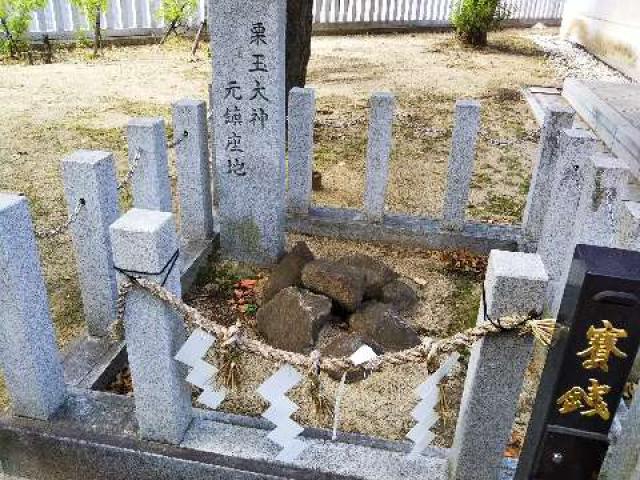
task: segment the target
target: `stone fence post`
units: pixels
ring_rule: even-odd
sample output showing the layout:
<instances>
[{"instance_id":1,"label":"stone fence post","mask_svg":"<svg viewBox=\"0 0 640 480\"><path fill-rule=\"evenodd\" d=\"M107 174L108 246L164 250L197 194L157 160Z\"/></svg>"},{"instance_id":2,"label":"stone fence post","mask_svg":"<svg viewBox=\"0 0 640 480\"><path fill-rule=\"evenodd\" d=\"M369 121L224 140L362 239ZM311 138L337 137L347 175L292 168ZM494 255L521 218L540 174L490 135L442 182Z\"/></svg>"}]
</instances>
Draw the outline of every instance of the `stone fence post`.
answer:
<instances>
[{"instance_id":1,"label":"stone fence post","mask_svg":"<svg viewBox=\"0 0 640 480\"><path fill-rule=\"evenodd\" d=\"M289 213L295 215L304 215L308 214L311 201L312 189L313 152L314 140L313 134L316 110L315 105L315 93L313 89L295 87L289 92L288 139L288 183L287 200Z\"/></svg>"},{"instance_id":2,"label":"stone fence post","mask_svg":"<svg viewBox=\"0 0 640 480\"><path fill-rule=\"evenodd\" d=\"M26 198L15 195L0 193L0 332L0 363L11 399L14 415L47 420L64 402L66 395L62 366L56 344L40 262Z\"/></svg>"},{"instance_id":3,"label":"stone fence post","mask_svg":"<svg viewBox=\"0 0 640 480\"><path fill-rule=\"evenodd\" d=\"M168 306L148 293L140 290L133 290L127 298L124 321L128 355L135 392L136 415L141 436L145 439L179 445L192 418L191 391L185 380L187 370L173 358L186 339L185 329L182 319ZM176 255L179 251L173 214L148 210L132 209L110 227L115 267L121 271L146 272L144 277L161 284L177 295L181 295L179 264ZM119 273L119 282L125 281L126 277Z\"/></svg>"},{"instance_id":4,"label":"stone fence post","mask_svg":"<svg viewBox=\"0 0 640 480\"><path fill-rule=\"evenodd\" d=\"M572 126L575 114L574 110L569 107L550 107L545 115L541 131L537 158L534 166L526 205L523 217L523 231L526 243L525 248L533 250L539 240L548 206L549 206L552 186L550 180L554 178L559 150L559 138L562 130Z\"/></svg>"},{"instance_id":5,"label":"stone fence post","mask_svg":"<svg viewBox=\"0 0 640 480\"><path fill-rule=\"evenodd\" d=\"M577 243L582 243L605 247L614 248L617 243L617 233L623 206L622 198L629 180L630 172L628 165L624 160L606 154L596 154L591 157L587 163L588 171L586 175L587 182L584 187L577 216Z\"/></svg>"},{"instance_id":6,"label":"stone fence post","mask_svg":"<svg viewBox=\"0 0 640 480\"><path fill-rule=\"evenodd\" d=\"M639 478L640 468L640 395L636 394L629 410L622 421L622 430L619 437L616 442L609 447L599 478L601 480L636 480Z\"/></svg>"},{"instance_id":7,"label":"stone fence post","mask_svg":"<svg viewBox=\"0 0 640 480\"><path fill-rule=\"evenodd\" d=\"M160 118L136 118L129 122L127 131L128 143L129 167L135 169L131 180L134 203L135 208L172 212L172 198L169 178L167 149L165 125L164 120Z\"/></svg>"},{"instance_id":8,"label":"stone fence post","mask_svg":"<svg viewBox=\"0 0 640 480\"><path fill-rule=\"evenodd\" d=\"M383 221L385 200L388 182L390 157L393 143L392 131L395 102L394 96L389 93L374 93L370 100L370 111L368 137L366 178L364 197L364 203L365 215L369 221L379 223Z\"/></svg>"},{"instance_id":9,"label":"stone fence post","mask_svg":"<svg viewBox=\"0 0 640 480\"><path fill-rule=\"evenodd\" d=\"M211 239L213 235L213 211L207 128L207 112L205 102L188 99L184 99L173 105L174 136L176 143L176 159L178 176L177 180L180 206L180 229L181 237L186 243Z\"/></svg>"},{"instance_id":10,"label":"stone fence post","mask_svg":"<svg viewBox=\"0 0 640 480\"><path fill-rule=\"evenodd\" d=\"M452 137L452 142L448 168L447 186L443 208L443 227L452 230L462 230L464 225L473 171L477 136L480 124L480 103L473 100L460 100L456 103L455 118L455 124Z\"/></svg>"},{"instance_id":11,"label":"stone fence post","mask_svg":"<svg viewBox=\"0 0 640 480\"><path fill-rule=\"evenodd\" d=\"M62 160L62 173L69 215L76 209L79 202L84 201L84 207L70 228L76 260L86 322L89 335L100 337L109 336L112 323L116 317L117 286L113 266L109 227L120 215L118 200L117 181L114 157L110 152L80 150Z\"/></svg>"},{"instance_id":12,"label":"stone fence post","mask_svg":"<svg viewBox=\"0 0 640 480\"><path fill-rule=\"evenodd\" d=\"M451 478L457 480L488 480L497 478L512 428L525 371L530 361L533 343L532 337L525 337L513 332L486 337L475 344L471 352L460 412L450 459L451 465ZM490 255L488 268L484 285L488 315L493 321L512 314L528 314L533 311L543 313L548 277L539 255L493 250ZM482 304L478 316L478 325L486 322Z\"/></svg>"},{"instance_id":13,"label":"stone fence post","mask_svg":"<svg viewBox=\"0 0 640 480\"><path fill-rule=\"evenodd\" d=\"M576 242L576 221L583 190L588 174L592 171L586 166L595 151L597 139L586 130L574 129L567 129L560 132L558 160L548 204L554 207L547 210L538 246L538 254L541 256L550 278L550 283L547 299L551 315L557 315L571 263Z\"/></svg>"}]
</instances>

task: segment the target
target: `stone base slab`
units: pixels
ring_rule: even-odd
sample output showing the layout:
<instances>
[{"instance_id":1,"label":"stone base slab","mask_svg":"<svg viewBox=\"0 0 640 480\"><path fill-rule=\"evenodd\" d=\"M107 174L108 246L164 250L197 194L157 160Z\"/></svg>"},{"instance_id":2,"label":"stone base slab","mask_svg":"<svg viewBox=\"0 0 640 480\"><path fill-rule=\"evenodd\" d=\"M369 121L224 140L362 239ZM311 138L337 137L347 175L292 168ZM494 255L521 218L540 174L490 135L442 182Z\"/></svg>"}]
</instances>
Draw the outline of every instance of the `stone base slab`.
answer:
<instances>
[{"instance_id":1,"label":"stone base slab","mask_svg":"<svg viewBox=\"0 0 640 480\"><path fill-rule=\"evenodd\" d=\"M416 247L439 250L450 250L465 249L478 254L487 254L494 249L513 251L517 250L521 235L519 226L467 222L461 231L445 229L439 220L423 217L395 214L386 214L382 223L372 223L365 220L362 212L357 210L321 207L312 207L308 216L300 217L290 216L287 223L287 230L291 232L360 241L367 241Z\"/></svg>"}]
</instances>

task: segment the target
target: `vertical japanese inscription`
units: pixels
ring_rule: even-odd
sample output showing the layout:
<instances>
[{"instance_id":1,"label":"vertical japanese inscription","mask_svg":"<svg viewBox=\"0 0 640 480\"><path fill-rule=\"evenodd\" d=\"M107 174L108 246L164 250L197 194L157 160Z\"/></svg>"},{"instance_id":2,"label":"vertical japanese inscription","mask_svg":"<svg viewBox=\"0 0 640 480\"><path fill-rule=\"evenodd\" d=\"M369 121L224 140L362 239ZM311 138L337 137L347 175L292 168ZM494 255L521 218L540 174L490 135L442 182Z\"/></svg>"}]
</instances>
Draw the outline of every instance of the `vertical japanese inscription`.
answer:
<instances>
[{"instance_id":1,"label":"vertical japanese inscription","mask_svg":"<svg viewBox=\"0 0 640 480\"><path fill-rule=\"evenodd\" d=\"M248 96L242 92L245 87L236 80L230 80L226 86L224 99L226 104L223 114L223 124L227 128L225 133L226 141L227 168L226 173L240 177L246 176L250 167L246 161L242 131L239 127L245 126L249 127L245 132L250 135L254 132L250 130L257 128L264 130L269 120L268 104L270 103L267 79L259 74L270 72L266 52L269 45L266 27L263 22L255 21L251 25L248 43L251 51L248 61L247 71L251 74L251 84L247 86Z\"/></svg>"},{"instance_id":2,"label":"vertical japanese inscription","mask_svg":"<svg viewBox=\"0 0 640 480\"><path fill-rule=\"evenodd\" d=\"M227 258L264 264L271 263L279 258L284 248L285 194L286 181L285 174L285 72L286 0L220 0L210 3L210 27L213 48L213 104L216 162L219 186L219 211L221 253Z\"/></svg>"}]
</instances>

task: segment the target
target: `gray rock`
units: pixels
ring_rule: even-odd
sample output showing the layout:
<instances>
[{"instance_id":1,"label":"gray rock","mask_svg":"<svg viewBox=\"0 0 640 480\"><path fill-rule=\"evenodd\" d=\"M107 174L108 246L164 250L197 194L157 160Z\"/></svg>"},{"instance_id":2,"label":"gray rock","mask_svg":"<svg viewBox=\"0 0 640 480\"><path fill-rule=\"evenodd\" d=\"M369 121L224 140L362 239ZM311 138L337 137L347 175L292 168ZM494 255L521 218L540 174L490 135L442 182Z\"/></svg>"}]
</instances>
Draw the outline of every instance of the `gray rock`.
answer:
<instances>
[{"instance_id":1,"label":"gray rock","mask_svg":"<svg viewBox=\"0 0 640 480\"><path fill-rule=\"evenodd\" d=\"M384 353L383 349L378 345L371 341L367 342L360 334L347 332L347 331L330 326L325 326L320 333L316 347L324 357L349 357L361 347L367 345L373 349L379 355ZM365 370L354 370L347 373L345 381L347 384L363 380L366 376ZM337 381L341 380L342 374L330 372L329 376Z\"/></svg>"},{"instance_id":2,"label":"gray rock","mask_svg":"<svg viewBox=\"0 0 640 480\"><path fill-rule=\"evenodd\" d=\"M365 297L378 299L382 294L383 287L399 277L393 270L380 260L363 254L354 254L342 258L339 262L362 271L365 277Z\"/></svg>"},{"instance_id":3,"label":"gray rock","mask_svg":"<svg viewBox=\"0 0 640 480\"><path fill-rule=\"evenodd\" d=\"M349 321L351 327L354 332L360 334L367 343L373 342L379 345L386 351L398 351L413 347L420 343L420 339L417 333L401 318L397 309L390 305L373 301L366 304L362 310L352 315Z\"/></svg>"},{"instance_id":4,"label":"gray rock","mask_svg":"<svg viewBox=\"0 0 640 480\"><path fill-rule=\"evenodd\" d=\"M322 260L316 260L307 264L304 268L302 274L302 282L304 286L311 290L325 295L336 301L341 307L350 312L355 312L363 301L365 289L365 274L357 269L343 264Z\"/></svg>"},{"instance_id":5,"label":"gray rock","mask_svg":"<svg viewBox=\"0 0 640 480\"><path fill-rule=\"evenodd\" d=\"M418 297L413 288L401 280L394 280L394 281L384 286L382 290L382 302L388 304L392 305L401 311L410 308L418 302Z\"/></svg>"},{"instance_id":6,"label":"gray rock","mask_svg":"<svg viewBox=\"0 0 640 480\"><path fill-rule=\"evenodd\" d=\"M298 242L294 248L287 254L282 259L272 272L267 281L264 288L262 297L264 303L268 302L279 292L285 288L292 286L299 286L301 279L302 270L307 263L314 260L314 256L308 247L305 242Z\"/></svg>"},{"instance_id":7,"label":"gray rock","mask_svg":"<svg viewBox=\"0 0 640 480\"><path fill-rule=\"evenodd\" d=\"M330 314L332 305L331 300L324 296L315 294L295 287L290 287L280 291L269 303L260 308L257 314L257 328L271 346L289 351L306 353L314 346L321 328L327 320Z\"/></svg>"}]
</instances>

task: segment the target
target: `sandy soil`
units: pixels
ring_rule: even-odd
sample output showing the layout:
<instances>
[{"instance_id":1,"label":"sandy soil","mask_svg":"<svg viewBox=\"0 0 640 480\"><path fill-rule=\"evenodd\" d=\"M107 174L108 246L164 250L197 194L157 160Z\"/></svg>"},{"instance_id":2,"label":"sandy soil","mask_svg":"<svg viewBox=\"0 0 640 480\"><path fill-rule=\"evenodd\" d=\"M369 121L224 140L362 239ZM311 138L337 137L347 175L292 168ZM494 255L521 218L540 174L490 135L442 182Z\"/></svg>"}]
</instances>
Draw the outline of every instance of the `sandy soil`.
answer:
<instances>
[{"instance_id":1,"label":"sandy soil","mask_svg":"<svg viewBox=\"0 0 640 480\"><path fill-rule=\"evenodd\" d=\"M398 104L394 134L395 141L387 206L389 210L436 215L439 211L444 189L453 109L456 98L473 97L483 101L483 124L469 211L472 216L493 221L518 221L524 201L534 146L526 133L536 126L517 90L525 84L555 84L554 74L539 50L517 31L493 34L490 48L480 52L459 47L449 34L416 34L314 38L309 83L317 88L316 168L323 173L325 189L314 197L318 203L355 207L361 204L366 142L367 97L374 91L387 90L396 94ZM89 61L84 50L60 53L56 65L0 65L0 101L3 107L0 128L0 190L23 191L29 198L37 227L56 226L66 216L58 163L68 153L81 147L115 152L121 177L126 169L125 125L131 116L163 116L170 122L170 104L185 95L205 99L209 74L208 51L200 51L196 58L190 58L188 41L176 41L161 49L155 46L121 47L107 50L101 59ZM361 397L354 397L352 415L346 416L343 428L396 437L408 427L407 409L413 400L410 392L425 375L425 370L418 368L367 380ZM458 294L462 305L478 293L470 284L461 285L423 252L404 252L365 246L410 275L418 276L439 287L423 291L424 326L434 334L444 334L451 325L464 325L466 315L448 305L446 299ZM61 347L82 330L81 304L69 237L39 243L53 316ZM399 416L392 422L376 402L385 402L382 390L403 392L388 401ZM318 253L330 255L346 246L338 242L313 240ZM256 412L257 405L237 400L237 411ZM509 139L516 142L503 148L491 144L488 139ZM382 426L396 423L398 428L390 432ZM131 201L125 196L122 200L124 207ZM0 384L0 406L4 394ZM256 379L267 372L255 372Z\"/></svg>"}]
</instances>

